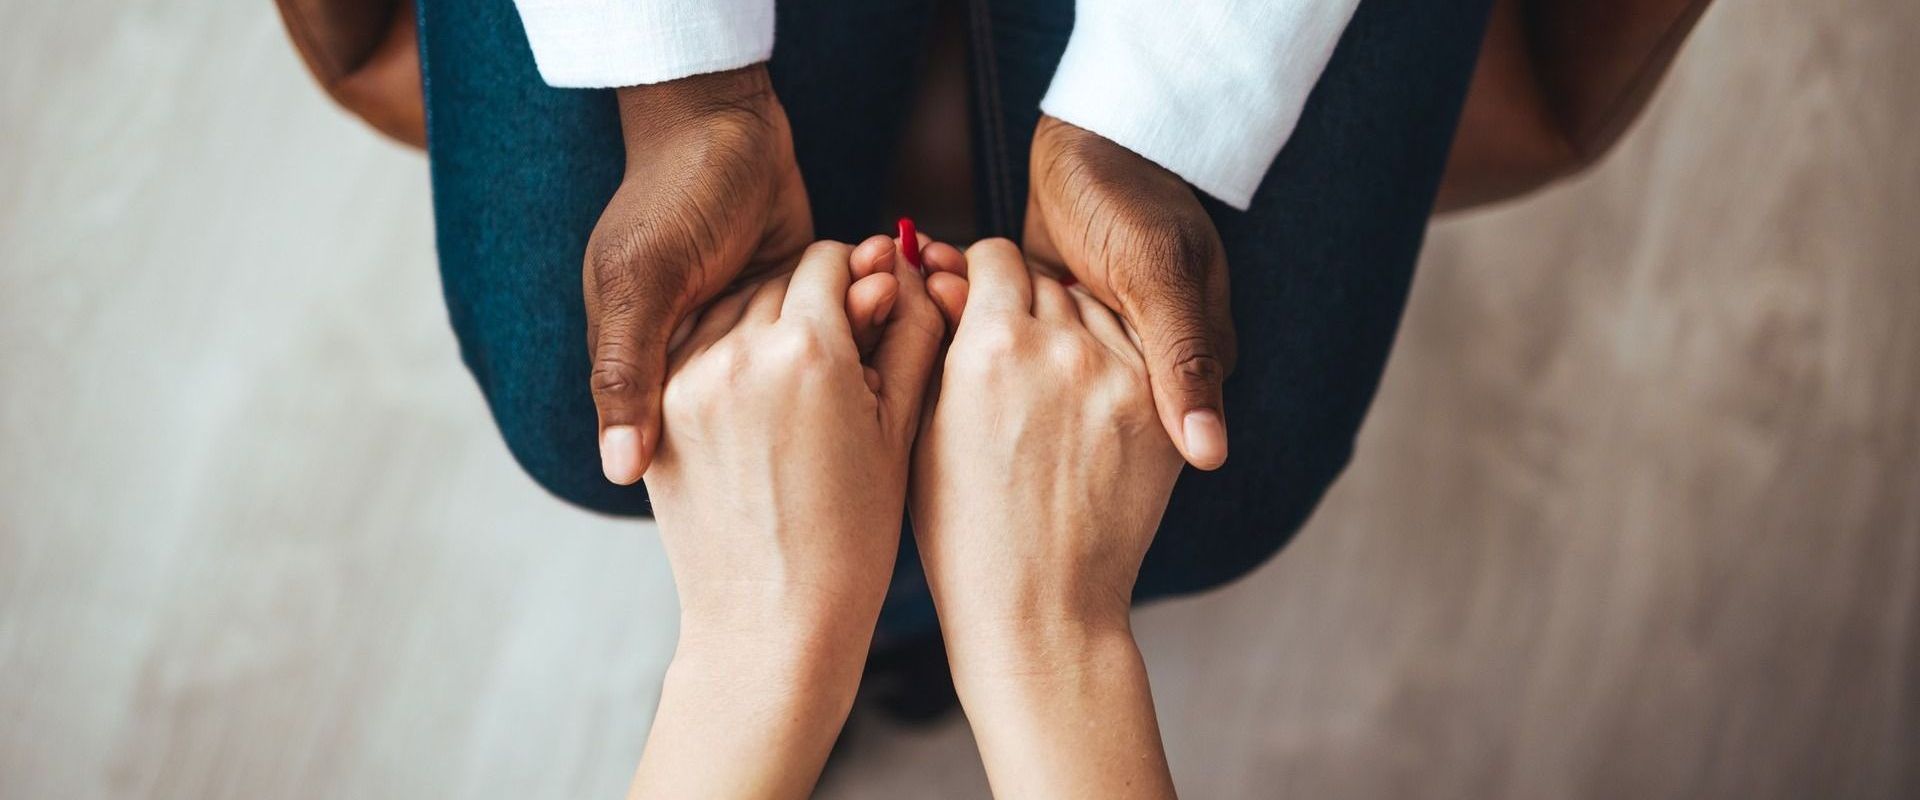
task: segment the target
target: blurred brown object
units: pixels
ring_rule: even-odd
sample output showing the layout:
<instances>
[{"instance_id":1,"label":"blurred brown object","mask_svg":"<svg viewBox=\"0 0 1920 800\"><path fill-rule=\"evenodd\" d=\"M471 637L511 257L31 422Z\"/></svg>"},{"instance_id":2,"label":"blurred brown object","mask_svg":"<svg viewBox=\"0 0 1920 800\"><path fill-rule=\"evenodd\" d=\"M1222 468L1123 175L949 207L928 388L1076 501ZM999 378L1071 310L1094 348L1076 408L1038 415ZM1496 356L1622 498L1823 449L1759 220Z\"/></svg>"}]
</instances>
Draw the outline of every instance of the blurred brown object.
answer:
<instances>
[{"instance_id":1,"label":"blurred brown object","mask_svg":"<svg viewBox=\"0 0 1920 800\"><path fill-rule=\"evenodd\" d=\"M1496 0L1437 204L1437 211L1450 211L1515 197L1591 166L1603 156L1638 117L1710 0Z\"/></svg>"},{"instance_id":2,"label":"blurred brown object","mask_svg":"<svg viewBox=\"0 0 1920 800\"><path fill-rule=\"evenodd\" d=\"M424 110L413 3L408 0L276 0L282 19L297 50L319 84L339 104L389 137L418 148L426 145Z\"/></svg>"}]
</instances>

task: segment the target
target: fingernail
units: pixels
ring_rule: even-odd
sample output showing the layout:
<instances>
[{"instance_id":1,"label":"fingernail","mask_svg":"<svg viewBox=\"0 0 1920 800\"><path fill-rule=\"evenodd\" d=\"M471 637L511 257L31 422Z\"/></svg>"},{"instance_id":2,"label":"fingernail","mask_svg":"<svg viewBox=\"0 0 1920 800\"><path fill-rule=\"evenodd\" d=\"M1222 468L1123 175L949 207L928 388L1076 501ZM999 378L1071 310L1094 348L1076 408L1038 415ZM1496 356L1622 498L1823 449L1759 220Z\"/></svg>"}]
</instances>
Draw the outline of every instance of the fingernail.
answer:
<instances>
[{"instance_id":1,"label":"fingernail","mask_svg":"<svg viewBox=\"0 0 1920 800\"><path fill-rule=\"evenodd\" d=\"M1195 410L1186 414L1183 420L1183 435L1188 458L1197 468L1212 469L1221 465L1227 457L1227 439L1223 421L1218 413L1211 410Z\"/></svg>"},{"instance_id":2,"label":"fingernail","mask_svg":"<svg viewBox=\"0 0 1920 800\"><path fill-rule=\"evenodd\" d=\"M889 317L894 304L894 300L887 300L880 305L873 314L873 325L878 326L884 324Z\"/></svg>"},{"instance_id":3,"label":"fingernail","mask_svg":"<svg viewBox=\"0 0 1920 800\"><path fill-rule=\"evenodd\" d=\"M1063 287L1067 288L1071 288L1078 284L1077 278L1070 272L1066 272L1059 280Z\"/></svg>"},{"instance_id":4,"label":"fingernail","mask_svg":"<svg viewBox=\"0 0 1920 800\"><path fill-rule=\"evenodd\" d=\"M639 458L640 438L636 428L628 425L608 426L601 434L600 447L604 475L609 481L622 485L632 484L640 478Z\"/></svg>"},{"instance_id":5,"label":"fingernail","mask_svg":"<svg viewBox=\"0 0 1920 800\"><path fill-rule=\"evenodd\" d=\"M918 270L922 268L922 259L915 225L912 219L908 217L903 217L898 220L897 225L901 251L907 263Z\"/></svg>"}]
</instances>

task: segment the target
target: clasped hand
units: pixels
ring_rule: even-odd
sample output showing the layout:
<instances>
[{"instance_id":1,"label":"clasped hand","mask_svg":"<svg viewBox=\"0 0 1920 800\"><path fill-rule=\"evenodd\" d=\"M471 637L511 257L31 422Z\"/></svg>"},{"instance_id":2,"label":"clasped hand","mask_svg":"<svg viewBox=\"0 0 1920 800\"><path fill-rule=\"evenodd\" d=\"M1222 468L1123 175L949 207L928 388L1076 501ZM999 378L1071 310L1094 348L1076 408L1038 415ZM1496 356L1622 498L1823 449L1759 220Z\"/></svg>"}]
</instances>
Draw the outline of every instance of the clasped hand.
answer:
<instances>
[{"instance_id":1,"label":"clasped hand","mask_svg":"<svg viewBox=\"0 0 1920 800\"><path fill-rule=\"evenodd\" d=\"M792 797L808 792L851 705L909 507L958 692L996 792L1008 796L1171 797L1144 669L1127 624L1132 586L1183 461L1213 469L1227 457L1220 385L1234 358L1223 247L1193 191L1171 173L1085 130L1044 118L1033 139L1025 253L1006 240L985 240L966 251L925 242L925 273L906 263L899 243L879 236L856 247L817 242L786 118L762 66L619 90L627 173L588 241L583 278L603 469L618 484L645 478L682 603L681 632L633 792L646 797Z\"/></svg>"},{"instance_id":2,"label":"clasped hand","mask_svg":"<svg viewBox=\"0 0 1920 800\"><path fill-rule=\"evenodd\" d=\"M1145 362L1124 323L1089 293L1031 272L1022 253L1007 240L984 240L964 253L929 241L923 249L926 273L905 262L894 239L875 237L855 248L827 241L808 247L794 272L752 283L712 303L669 347L660 444L645 477L682 603L680 640L634 789L637 797L804 796L848 712L894 561L903 510L909 506L959 689L997 792L1016 797L1080 793L1123 776L1135 796L1170 796L1144 672L1126 621L1133 582L1182 462L1157 420ZM1110 719L1089 736L1086 720Z\"/></svg>"}]
</instances>

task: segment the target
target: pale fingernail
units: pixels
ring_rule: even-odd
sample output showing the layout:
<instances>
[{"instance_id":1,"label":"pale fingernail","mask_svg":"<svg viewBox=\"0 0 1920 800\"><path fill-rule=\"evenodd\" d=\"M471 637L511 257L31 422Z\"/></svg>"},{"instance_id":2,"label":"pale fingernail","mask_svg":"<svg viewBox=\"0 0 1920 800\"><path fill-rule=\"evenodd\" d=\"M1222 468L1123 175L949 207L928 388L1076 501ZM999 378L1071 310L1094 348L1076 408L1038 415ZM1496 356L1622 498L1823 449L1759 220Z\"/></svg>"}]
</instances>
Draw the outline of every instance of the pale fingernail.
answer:
<instances>
[{"instance_id":1,"label":"pale fingernail","mask_svg":"<svg viewBox=\"0 0 1920 800\"><path fill-rule=\"evenodd\" d=\"M891 299L882 303L876 310L873 316L873 325L878 326L884 324L889 317L894 303Z\"/></svg>"},{"instance_id":2,"label":"pale fingernail","mask_svg":"<svg viewBox=\"0 0 1920 800\"><path fill-rule=\"evenodd\" d=\"M1214 469L1221 465L1227 458L1227 439L1223 421L1217 412L1202 409L1189 412L1183 419L1183 437L1185 441L1185 449L1190 462L1200 469Z\"/></svg>"},{"instance_id":3,"label":"pale fingernail","mask_svg":"<svg viewBox=\"0 0 1920 800\"><path fill-rule=\"evenodd\" d=\"M601 434L600 447L603 469L606 478L615 484L626 485L632 484L640 478L640 438L636 427L625 425L608 426Z\"/></svg>"}]
</instances>

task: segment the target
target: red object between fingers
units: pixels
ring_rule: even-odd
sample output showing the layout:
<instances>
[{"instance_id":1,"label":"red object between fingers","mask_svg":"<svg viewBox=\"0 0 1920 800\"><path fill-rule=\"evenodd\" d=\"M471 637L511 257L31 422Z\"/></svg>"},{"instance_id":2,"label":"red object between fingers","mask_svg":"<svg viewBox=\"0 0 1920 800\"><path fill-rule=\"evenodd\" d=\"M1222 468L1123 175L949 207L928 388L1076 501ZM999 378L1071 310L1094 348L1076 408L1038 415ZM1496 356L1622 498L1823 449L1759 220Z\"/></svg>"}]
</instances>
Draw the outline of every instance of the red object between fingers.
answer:
<instances>
[{"instance_id":1,"label":"red object between fingers","mask_svg":"<svg viewBox=\"0 0 1920 800\"><path fill-rule=\"evenodd\" d=\"M903 217L898 220L898 234L902 253L907 263L915 268L923 271L921 254L914 222L908 217Z\"/></svg>"}]
</instances>

